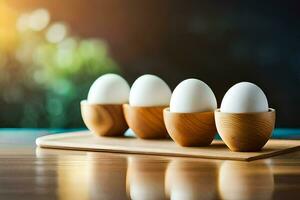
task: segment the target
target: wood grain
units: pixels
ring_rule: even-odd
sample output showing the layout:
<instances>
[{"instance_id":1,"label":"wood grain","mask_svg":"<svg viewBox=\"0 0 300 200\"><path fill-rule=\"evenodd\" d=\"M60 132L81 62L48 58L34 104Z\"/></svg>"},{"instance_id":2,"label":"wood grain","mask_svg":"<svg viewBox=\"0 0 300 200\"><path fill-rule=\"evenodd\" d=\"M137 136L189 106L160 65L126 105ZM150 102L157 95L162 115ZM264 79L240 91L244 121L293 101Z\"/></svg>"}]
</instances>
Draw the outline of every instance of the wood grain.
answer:
<instances>
[{"instance_id":1,"label":"wood grain","mask_svg":"<svg viewBox=\"0 0 300 200\"><path fill-rule=\"evenodd\" d=\"M233 151L247 152L252 151L260 151L263 146L264 146L271 136L275 123L275 110L271 108L268 112L254 113L223 113L218 110L215 111L215 117L217 129L222 139L229 148Z\"/></svg>"},{"instance_id":2,"label":"wood grain","mask_svg":"<svg viewBox=\"0 0 300 200\"><path fill-rule=\"evenodd\" d=\"M207 158L231 160L238 160L249 161L273 156L297 150L300 148L300 141L296 140L269 140L265 147L259 152L236 152L230 151L222 141L214 140L210 146L204 147L181 147L177 145L171 140L141 140L137 138L121 137L123 138L107 137L96 137L87 131L88 132L78 132L47 136L41 137L36 140L37 145L41 147L50 148L68 149L79 150L96 151L117 152L124 153L145 154L156 155L175 156L188 157Z\"/></svg>"},{"instance_id":3,"label":"wood grain","mask_svg":"<svg viewBox=\"0 0 300 200\"><path fill-rule=\"evenodd\" d=\"M124 133L128 128L128 126L125 120L122 105L107 105L93 104L89 104L86 102L81 102L81 113L83 120L85 124L91 132L99 136L120 136L124 135Z\"/></svg>"},{"instance_id":4,"label":"wood grain","mask_svg":"<svg viewBox=\"0 0 300 200\"><path fill-rule=\"evenodd\" d=\"M162 139L167 137L168 135L163 119L163 109L167 106L151 107L137 107L131 106L127 104L124 104L123 106L126 122L127 120L128 125L139 138L144 139Z\"/></svg>"},{"instance_id":5,"label":"wood grain","mask_svg":"<svg viewBox=\"0 0 300 200\"><path fill-rule=\"evenodd\" d=\"M169 134L174 141L178 144L182 146L207 146L211 144L216 133L216 129L214 117L214 112L189 113L174 113L170 112L169 107L164 110L164 119L165 125Z\"/></svg>"}]
</instances>

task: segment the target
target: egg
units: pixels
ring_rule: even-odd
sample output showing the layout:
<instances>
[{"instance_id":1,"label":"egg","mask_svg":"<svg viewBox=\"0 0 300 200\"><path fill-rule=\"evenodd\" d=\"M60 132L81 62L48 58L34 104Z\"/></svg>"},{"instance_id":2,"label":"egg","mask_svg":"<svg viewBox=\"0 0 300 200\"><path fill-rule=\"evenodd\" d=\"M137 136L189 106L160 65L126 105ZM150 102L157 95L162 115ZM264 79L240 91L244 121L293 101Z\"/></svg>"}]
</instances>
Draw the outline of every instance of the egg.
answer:
<instances>
[{"instance_id":1,"label":"egg","mask_svg":"<svg viewBox=\"0 0 300 200\"><path fill-rule=\"evenodd\" d=\"M214 94L210 87L207 84L200 80L196 79L189 79L182 81L175 89L171 97L170 106L170 112L184 113L203 112L212 111L216 109L217 107L217 102Z\"/></svg>"},{"instance_id":2,"label":"egg","mask_svg":"<svg viewBox=\"0 0 300 200\"><path fill-rule=\"evenodd\" d=\"M129 94L130 90L130 87L126 80L120 76L116 74L106 74L101 76L100 76L92 85L89 91L87 99L88 102L94 104L119 104L128 103Z\"/></svg>"},{"instance_id":3,"label":"egg","mask_svg":"<svg viewBox=\"0 0 300 200\"><path fill-rule=\"evenodd\" d=\"M256 85L252 83L248 82L241 82L233 86L228 90L223 98L220 109L221 112L230 113L243 113L260 112L264 112L268 111L268 102L266 97L263 91Z\"/></svg>"},{"instance_id":4,"label":"egg","mask_svg":"<svg viewBox=\"0 0 300 200\"><path fill-rule=\"evenodd\" d=\"M148 74L140 76L138 79L136 79L131 88L129 96L129 104L132 106L148 107L159 106L165 106L169 105L171 95L171 91L169 87L162 79L157 76Z\"/></svg>"}]
</instances>

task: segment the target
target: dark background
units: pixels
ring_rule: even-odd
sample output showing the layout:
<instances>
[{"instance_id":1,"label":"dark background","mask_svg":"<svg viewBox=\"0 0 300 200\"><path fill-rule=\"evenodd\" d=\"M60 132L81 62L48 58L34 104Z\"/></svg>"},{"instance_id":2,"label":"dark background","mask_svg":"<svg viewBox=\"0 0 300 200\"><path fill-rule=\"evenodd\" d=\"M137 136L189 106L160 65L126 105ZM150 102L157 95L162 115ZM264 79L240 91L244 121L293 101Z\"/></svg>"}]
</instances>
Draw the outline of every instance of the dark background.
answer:
<instances>
[{"instance_id":1,"label":"dark background","mask_svg":"<svg viewBox=\"0 0 300 200\"><path fill-rule=\"evenodd\" d=\"M145 73L152 73L160 76L173 88L184 79L194 77L204 81L214 90L219 106L225 92L234 84L241 81L249 81L255 83L261 87L267 95L270 107L277 109L277 127L300 127L299 113L300 91L300 8L299 1L229 1L205 1L153 0L90 0L86 1L78 0L11 0L7 2L13 7L19 10L24 11L42 7L49 10L54 20L62 20L67 22L75 33L83 37L98 37L106 40L109 45L112 56L121 67L123 75L131 83L139 76Z\"/></svg>"}]
</instances>

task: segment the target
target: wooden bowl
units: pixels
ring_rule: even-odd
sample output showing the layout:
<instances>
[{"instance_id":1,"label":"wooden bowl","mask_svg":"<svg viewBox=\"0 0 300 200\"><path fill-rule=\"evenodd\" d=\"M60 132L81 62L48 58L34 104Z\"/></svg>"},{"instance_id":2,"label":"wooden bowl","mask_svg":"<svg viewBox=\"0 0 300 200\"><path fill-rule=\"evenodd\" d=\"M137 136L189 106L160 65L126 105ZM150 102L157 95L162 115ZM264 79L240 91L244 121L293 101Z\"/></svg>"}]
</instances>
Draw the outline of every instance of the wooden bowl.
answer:
<instances>
[{"instance_id":1,"label":"wooden bowl","mask_svg":"<svg viewBox=\"0 0 300 200\"><path fill-rule=\"evenodd\" d=\"M233 151L245 152L250 151L260 151L262 147L266 144L271 135L274 128L275 122L275 110L270 108L268 112L250 113L222 113L219 109L215 111L215 117L217 130L225 144Z\"/></svg>"},{"instance_id":2,"label":"wooden bowl","mask_svg":"<svg viewBox=\"0 0 300 200\"><path fill-rule=\"evenodd\" d=\"M141 107L131 106L128 104L124 104L123 106L125 118L129 126L137 136L138 137L142 139L157 139L166 138L168 135L163 120L163 109L167 106L149 107Z\"/></svg>"},{"instance_id":3,"label":"wooden bowl","mask_svg":"<svg viewBox=\"0 0 300 200\"><path fill-rule=\"evenodd\" d=\"M122 136L124 133L128 128L128 126L125 120L123 112L122 105L114 105L94 104L90 104L86 101L82 101L81 104L81 114L84 122L88 129L95 134L99 136Z\"/></svg>"},{"instance_id":4,"label":"wooden bowl","mask_svg":"<svg viewBox=\"0 0 300 200\"><path fill-rule=\"evenodd\" d=\"M170 112L169 107L164 110L164 121L168 132L172 139L178 144L182 146L206 146L210 145L217 131L216 130L214 116L214 112L208 112L186 113L178 113Z\"/></svg>"}]
</instances>

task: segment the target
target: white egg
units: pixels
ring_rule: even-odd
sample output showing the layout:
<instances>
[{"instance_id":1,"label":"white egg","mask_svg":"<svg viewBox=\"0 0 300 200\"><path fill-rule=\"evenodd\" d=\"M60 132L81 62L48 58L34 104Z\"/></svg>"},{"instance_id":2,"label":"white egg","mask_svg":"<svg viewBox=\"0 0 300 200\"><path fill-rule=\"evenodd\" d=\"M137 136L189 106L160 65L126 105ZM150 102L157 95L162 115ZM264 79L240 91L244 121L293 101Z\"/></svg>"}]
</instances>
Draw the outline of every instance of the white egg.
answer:
<instances>
[{"instance_id":1,"label":"white egg","mask_svg":"<svg viewBox=\"0 0 300 200\"><path fill-rule=\"evenodd\" d=\"M197 79L188 79L183 81L177 86L173 92L170 103L170 112L184 113L203 112L210 111L214 111L217 107L217 102L214 94L210 87L205 83L204 82Z\"/></svg>"},{"instance_id":2,"label":"white egg","mask_svg":"<svg viewBox=\"0 0 300 200\"><path fill-rule=\"evenodd\" d=\"M128 85L127 81L120 76L116 74L106 74L104 75L99 77L92 85L89 91L88 95L87 100L89 103L100 104L119 104L128 103L129 94L130 90L130 86Z\"/></svg>"},{"instance_id":3,"label":"white egg","mask_svg":"<svg viewBox=\"0 0 300 200\"><path fill-rule=\"evenodd\" d=\"M248 82L243 82L236 84L233 86L228 90L223 98L220 109L221 112L232 113L239 113L260 112L264 112L268 111L268 102L266 97L263 91L256 85L252 83Z\"/></svg>"},{"instance_id":4,"label":"white egg","mask_svg":"<svg viewBox=\"0 0 300 200\"><path fill-rule=\"evenodd\" d=\"M171 91L169 87L162 79L157 76L148 74L141 76L137 79L136 79L131 88L129 98L129 104L132 106L148 107L155 106L165 106L169 105L171 95Z\"/></svg>"}]
</instances>

